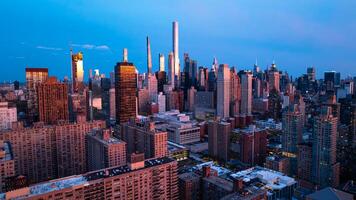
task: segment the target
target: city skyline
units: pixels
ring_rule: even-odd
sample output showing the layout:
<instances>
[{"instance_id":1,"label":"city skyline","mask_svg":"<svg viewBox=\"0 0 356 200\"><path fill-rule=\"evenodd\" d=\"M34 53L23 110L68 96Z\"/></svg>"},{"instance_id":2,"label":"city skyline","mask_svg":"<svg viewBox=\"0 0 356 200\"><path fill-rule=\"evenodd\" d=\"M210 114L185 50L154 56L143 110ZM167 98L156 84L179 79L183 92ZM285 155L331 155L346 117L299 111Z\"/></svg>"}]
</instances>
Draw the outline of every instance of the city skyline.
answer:
<instances>
[{"instance_id":1,"label":"city skyline","mask_svg":"<svg viewBox=\"0 0 356 200\"><path fill-rule=\"evenodd\" d=\"M87 80L89 69L98 69L107 75L113 70L116 62L120 60L122 48L128 47L130 54L130 61L134 63L140 73L146 72L146 36L150 36L153 65L153 72L158 70L158 54L162 52L167 59L172 47L171 22L179 21L180 61L186 51L194 59L198 61L198 66L206 66L210 68L214 57L217 57L219 64L225 63L238 68L238 70L251 69L257 57L261 69L265 69L275 60L279 69L295 77L305 73L307 67L312 65L316 67L317 78L321 78L324 71L333 70L341 72L342 76L355 75L350 69L354 62L352 54L354 47L352 37L356 31L352 9L353 2L343 1L336 3L327 2L320 6L317 1L303 2L299 5L290 1L270 3L260 2L260 4L227 1L223 3L205 2L178 2L166 3L162 2L155 4L144 1L139 5L128 4L128 2L112 3L113 9L97 1L85 4L55 1L45 2L41 1L31 2L31 6L26 2L17 1L12 3L4 2L2 23L6 29L0 43L2 47L0 52L4 57L1 68L5 69L0 77L2 81L19 80L23 82L26 78L18 73L13 73L13 70L22 71L27 67L48 67L51 75L57 75L60 80L66 75L70 78L70 46L75 52L82 51L84 55L84 80ZM182 14L186 7L190 7L193 12ZM5 9L15 5L20 9L13 10ZM33 8L30 14L26 6ZM225 10L224 14L214 11ZM344 16L338 16L341 10ZM168 67L166 58L166 72ZM285 26L289 29L280 28Z\"/></svg>"}]
</instances>

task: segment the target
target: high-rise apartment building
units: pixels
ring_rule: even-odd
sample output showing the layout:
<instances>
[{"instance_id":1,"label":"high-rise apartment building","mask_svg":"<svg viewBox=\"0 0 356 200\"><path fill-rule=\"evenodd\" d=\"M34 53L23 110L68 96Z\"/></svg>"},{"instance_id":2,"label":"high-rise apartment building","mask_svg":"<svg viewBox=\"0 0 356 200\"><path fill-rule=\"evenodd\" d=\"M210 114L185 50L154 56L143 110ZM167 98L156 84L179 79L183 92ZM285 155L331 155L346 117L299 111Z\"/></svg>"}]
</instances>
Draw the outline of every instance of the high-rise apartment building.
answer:
<instances>
[{"instance_id":1,"label":"high-rise apartment building","mask_svg":"<svg viewBox=\"0 0 356 200\"><path fill-rule=\"evenodd\" d=\"M240 160L243 162L252 166L257 165L263 165L263 162L264 164L267 153L267 134L266 130L257 128L252 125L247 128L240 130L239 135L240 135L239 139L240 149Z\"/></svg>"},{"instance_id":2,"label":"high-rise apartment building","mask_svg":"<svg viewBox=\"0 0 356 200\"><path fill-rule=\"evenodd\" d=\"M38 121L39 115L38 107L37 90L37 85L40 83L44 82L48 77L48 68L26 68L26 79L27 97L28 117L30 121Z\"/></svg>"},{"instance_id":3,"label":"high-rise apartment building","mask_svg":"<svg viewBox=\"0 0 356 200\"><path fill-rule=\"evenodd\" d=\"M35 183L69 175L78 174L86 172L85 140L85 136L92 128L102 128L106 125L104 121L98 121L90 122L80 121L77 123L70 123L62 121L59 121L57 125L45 126L43 122L34 123L34 127L24 128L21 123L14 124L11 130L0 133L0 140L10 142L12 150L13 159L16 160L15 167L15 172L19 175L23 175L28 179L29 183Z\"/></svg>"},{"instance_id":4,"label":"high-rise apartment building","mask_svg":"<svg viewBox=\"0 0 356 200\"><path fill-rule=\"evenodd\" d=\"M149 95L149 98L150 102L157 102L158 86L157 79L155 75L153 74L147 74L146 79L147 83L147 87Z\"/></svg>"},{"instance_id":5,"label":"high-rise apartment building","mask_svg":"<svg viewBox=\"0 0 356 200\"><path fill-rule=\"evenodd\" d=\"M53 179L57 177L57 168L55 156L56 155L55 138L54 129L49 126L44 126L43 122L36 122L33 128L23 128L20 123L17 126L13 125L12 130L4 132L0 134L0 139L4 141L10 142L12 150L13 158L16 161L15 166L15 170L16 174L23 175L28 179L29 183L35 183L48 180Z\"/></svg>"},{"instance_id":6,"label":"high-rise apartment building","mask_svg":"<svg viewBox=\"0 0 356 200\"><path fill-rule=\"evenodd\" d=\"M208 126L208 130L209 144L208 142L209 155L216 158L220 160L227 161L229 160L230 138L231 132L231 124L226 122L220 121L222 122L213 121L209 121Z\"/></svg>"},{"instance_id":7,"label":"high-rise apartment building","mask_svg":"<svg viewBox=\"0 0 356 200\"><path fill-rule=\"evenodd\" d=\"M58 82L55 77L50 77L44 82L37 85L37 90L39 110L39 120L44 122L47 124L53 124L60 120L69 120L68 97L68 88L67 84Z\"/></svg>"},{"instance_id":8,"label":"high-rise apartment building","mask_svg":"<svg viewBox=\"0 0 356 200\"><path fill-rule=\"evenodd\" d=\"M49 181L1 194L6 199L28 198L33 199L56 199L60 200L73 199L125 199L129 200L142 199L163 199L178 200L178 194L177 161L167 157L148 160L142 160L135 157L128 165L115 167L89 172L85 174L66 177Z\"/></svg>"},{"instance_id":9,"label":"high-rise apartment building","mask_svg":"<svg viewBox=\"0 0 356 200\"><path fill-rule=\"evenodd\" d=\"M313 146L312 148L312 143L307 142L303 142L298 145L297 164L297 177L302 180L311 183L312 181L312 167L313 159L312 152Z\"/></svg>"},{"instance_id":10,"label":"high-rise apartment building","mask_svg":"<svg viewBox=\"0 0 356 200\"><path fill-rule=\"evenodd\" d=\"M115 91L116 105L115 103L116 109L116 120L118 124L124 123L128 122L130 118L135 118L137 114L137 104L136 100L137 86L137 74L136 69L133 63L128 62L127 57L127 50L124 50L124 61L117 64L115 68Z\"/></svg>"},{"instance_id":11,"label":"high-rise apartment building","mask_svg":"<svg viewBox=\"0 0 356 200\"><path fill-rule=\"evenodd\" d=\"M5 190L5 182L6 178L12 177L15 176L15 161L13 158L11 151L11 146L9 142L5 142L2 140L0 140L0 192L4 192Z\"/></svg>"},{"instance_id":12,"label":"high-rise apartment building","mask_svg":"<svg viewBox=\"0 0 356 200\"><path fill-rule=\"evenodd\" d=\"M86 152L85 140L86 136L92 129L97 128L105 128L105 121L97 121L87 122L83 120L76 123L59 123L53 127L55 136L55 143L52 145L55 146L56 152L56 157L53 159L56 159L56 165L58 177L70 176L71 175L84 173L87 171Z\"/></svg>"},{"instance_id":13,"label":"high-rise apartment building","mask_svg":"<svg viewBox=\"0 0 356 200\"><path fill-rule=\"evenodd\" d=\"M302 112L300 112L300 111L297 104L293 104L292 106L291 104L283 114L282 121L282 127L283 131L282 138L282 145L283 151L294 154L298 153L297 152L297 145L302 142L303 130L304 120L304 116Z\"/></svg>"},{"instance_id":14,"label":"high-rise apartment building","mask_svg":"<svg viewBox=\"0 0 356 200\"><path fill-rule=\"evenodd\" d=\"M235 68L231 68L230 73L231 78L230 85L231 83L230 90L230 116L234 116L240 113L240 107L241 93L241 89L240 78L237 74L235 70Z\"/></svg>"},{"instance_id":15,"label":"high-rise apartment building","mask_svg":"<svg viewBox=\"0 0 356 200\"><path fill-rule=\"evenodd\" d=\"M12 123L17 121L17 108L12 106L10 106L8 102L0 102L0 130L4 129L8 129L11 128Z\"/></svg>"},{"instance_id":16,"label":"high-rise apartment building","mask_svg":"<svg viewBox=\"0 0 356 200\"><path fill-rule=\"evenodd\" d=\"M110 99L110 119L115 119L116 115L115 111L116 111L115 93L115 88L111 88L109 91Z\"/></svg>"},{"instance_id":17,"label":"high-rise apartment building","mask_svg":"<svg viewBox=\"0 0 356 200\"><path fill-rule=\"evenodd\" d=\"M231 83L230 70L227 64L221 64L219 67L217 82L217 116L224 118L226 118L230 116L230 91Z\"/></svg>"},{"instance_id":18,"label":"high-rise apartment building","mask_svg":"<svg viewBox=\"0 0 356 200\"><path fill-rule=\"evenodd\" d=\"M313 180L321 189L328 186L337 187L339 184L339 164L336 159L336 155L337 129L338 118L333 116L332 112L330 107L324 107L322 111L323 112L319 118L317 118L314 124L313 135L313 167L312 174Z\"/></svg>"},{"instance_id":19,"label":"high-rise apartment building","mask_svg":"<svg viewBox=\"0 0 356 200\"><path fill-rule=\"evenodd\" d=\"M86 145L87 165L88 171L92 171L110 167L121 166L126 165L126 143L114 137L112 137L110 129L93 129L90 133L86 135Z\"/></svg>"},{"instance_id":20,"label":"high-rise apartment building","mask_svg":"<svg viewBox=\"0 0 356 200\"><path fill-rule=\"evenodd\" d=\"M73 54L72 49L70 52L71 56L72 70L72 91L73 93L78 92L83 88L84 71L83 62L83 56L82 52L78 52L77 54Z\"/></svg>"},{"instance_id":21,"label":"high-rise apartment building","mask_svg":"<svg viewBox=\"0 0 356 200\"><path fill-rule=\"evenodd\" d=\"M241 108L240 112L247 115L251 114L252 110L252 72L250 71L242 71L241 74Z\"/></svg>"},{"instance_id":22,"label":"high-rise apartment building","mask_svg":"<svg viewBox=\"0 0 356 200\"><path fill-rule=\"evenodd\" d=\"M168 155L167 140L167 132L158 130L155 129L155 123L145 118L135 118L137 119L132 119L127 123L123 125L122 134L122 139L126 142L127 150L127 154L128 156L133 153L139 152L140 153L144 153L146 159L153 158L163 157Z\"/></svg>"}]
</instances>

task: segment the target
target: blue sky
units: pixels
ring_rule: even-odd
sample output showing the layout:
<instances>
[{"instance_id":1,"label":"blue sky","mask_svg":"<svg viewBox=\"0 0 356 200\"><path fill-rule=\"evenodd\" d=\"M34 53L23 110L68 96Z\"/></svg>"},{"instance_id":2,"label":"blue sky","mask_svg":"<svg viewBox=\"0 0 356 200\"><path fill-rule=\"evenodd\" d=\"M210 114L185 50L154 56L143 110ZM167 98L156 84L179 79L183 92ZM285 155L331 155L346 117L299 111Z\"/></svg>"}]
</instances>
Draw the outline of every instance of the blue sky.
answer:
<instances>
[{"instance_id":1,"label":"blue sky","mask_svg":"<svg viewBox=\"0 0 356 200\"><path fill-rule=\"evenodd\" d=\"M107 75L113 70L116 62L122 59L122 48L127 47L129 51L129 60L133 62L141 73L146 71L145 37L150 35L154 71L158 68L158 53L168 54L172 47L172 20L179 20L180 36L180 49L181 59L184 52L188 52L192 58L197 60L199 65L210 66L215 55L220 63L226 63L239 69L251 69L257 57L260 66L264 69L274 60L280 70L287 70L293 77L306 72L306 67L314 65L320 78L324 70L336 70L341 72L343 76L356 74L356 1L346 0L228 0L221 1L214 0L104 0L0 0L0 70L0 80L25 80L25 66L38 67L48 67L51 75L55 75L62 79L65 75L70 75L70 64L69 49L71 43L75 51L83 51L85 73L87 77L89 68L98 69Z\"/></svg>"}]
</instances>

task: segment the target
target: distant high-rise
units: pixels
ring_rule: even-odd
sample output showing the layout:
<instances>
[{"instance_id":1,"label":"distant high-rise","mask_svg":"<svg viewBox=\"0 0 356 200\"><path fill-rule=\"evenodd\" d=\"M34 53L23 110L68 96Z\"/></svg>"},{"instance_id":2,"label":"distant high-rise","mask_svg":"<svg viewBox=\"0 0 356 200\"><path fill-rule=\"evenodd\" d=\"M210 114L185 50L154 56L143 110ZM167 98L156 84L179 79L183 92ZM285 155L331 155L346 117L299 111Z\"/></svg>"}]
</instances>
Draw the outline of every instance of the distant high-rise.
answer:
<instances>
[{"instance_id":1,"label":"distant high-rise","mask_svg":"<svg viewBox=\"0 0 356 200\"><path fill-rule=\"evenodd\" d=\"M147 47L147 74L151 74L152 72L152 61L151 52L150 41L149 37L146 37Z\"/></svg>"},{"instance_id":2,"label":"distant high-rise","mask_svg":"<svg viewBox=\"0 0 356 200\"><path fill-rule=\"evenodd\" d=\"M315 81L316 76L315 78L316 71L315 73L315 67L309 67L308 66L307 71L308 80Z\"/></svg>"},{"instance_id":3,"label":"distant high-rise","mask_svg":"<svg viewBox=\"0 0 356 200\"><path fill-rule=\"evenodd\" d=\"M219 67L217 82L217 116L219 116L223 118L229 117L230 109L230 83L231 79L230 74L230 70L227 64L221 64Z\"/></svg>"},{"instance_id":4,"label":"distant high-rise","mask_svg":"<svg viewBox=\"0 0 356 200\"><path fill-rule=\"evenodd\" d=\"M165 72L165 58L163 54L159 54L159 71L163 72L164 70Z\"/></svg>"},{"instance_id":5,"label":"distant high-rise","mask_svg":"<svg viewBox=\"0 0 356 200\"><path fill-rule=\"evenodd\" d=\"M71 54L72 72L72 92L79 92L80 88L82 87L84 75L83 60L83 56L82 52L78 52L77 54L73 54L71 49L70 54Z\"/></svg>"},{"instance_id":6,"label":"distant high-rise","mask_svg":"<svg viewBox=\"0 0 356 200\"><path fill-rule=\"evenodd\" d=\"M339 87L340 85L340 74L339 72L331 71L326 71L328 72L324 72L324 83L326 87L326 90L329 91L335 91L335 87Z\"/></svg>"},{"instance_id":7,"label":"distant high-rise","mask_svg":"<svg viewBox=\"0 0 356 200\"><path fill-rule=\"evenodd\" d=\"M314 124L313 135L313 165L312 174L313 180L321 189L328 186L337 187L339 184L339 164L336 159L336 149L338 132L337 131L338 118L333 116L332 112L330 107L323 107L321 117L317 118Z\"/></svg>"},{"instance_id":8,"label":"distant high-rise","mask_svg":"<svg viewBox=\"0 0 356 200\"><path fill-rule=\"evenodd\" d=\"M44 122L47 124L53 124L60 120L69 120L68 97L68 89L67 84L58 82L57 81L56 77L51 77L44 82L40 83L37 87L37 91L39 106L39 120Z\"/></svg>"},{"instance_id":9,"label":"distant high-rise","mask_svg":"<svg viewBox=\"0 0 356 200\"><path fill-rule=\"evenodd\" d=\"M32 121L38 121L39 112L38 109L37 88L37 85L47 80L48 76L48 68L26 68L26 78L27 98L27 105L29 120Z\"/></svg>"},{"instance_id":10,"label":"distant high-rise","mask_svg":"<svg viewBox=\"0 0 356 200\"><path fill-rule=\"evenodd\" d=\"M240 108L241 92L241 88L240 79L235 70L235 68L231 68L230 73L231 80L230 83L231 84L230 89L230 116L234 116L240 113Z\"/></svg>"},{"instance_id":11,"label":"distant high-rise","mask_svg":"<svg viewBox=\"0 0 356 200\"><path fill-rule=\"evenodd\" d=\"M173 52L170 52L168 56L168 81L170 85L171 83L172 87L173 89L175 85L175 76L174 61L174 56Z\"/></svg>"},{"instance_id":12,"label":"distant high-rise","mask_svg":"<svg viewBox=\"0 0 356 200\"><path fill-rule=\"evenodd\" d=\"M271 67L268 72L269 89L269 93L270 92L274 89L278 91L280 91L280 75L278 70L277 69L276 65L273 63Z\"/></svg>"},{"instance_id":13,"label":"distant high-rise","mask_svg":"<svg viewBox=\"0 0 356 200\"><path fill-rule=\"evenodd\" d=\"M133 63L128 62L128 58L127 49L124 49L124 58L123 62L119 62L115 67L115 89L116 105L115 103L116 109L116 122L119 124L128 122L130 118L135 118L137 114L137 105L136 101L137 85L137 74L136 69Z\"/></svg>"},{"instance_id":14,"label":"distant high-rise","mask_svg":"<svg viewBox=\"0 0 356 200\"><path fill-rule=\"evenodd\" d=\"M252 108L252 72L250 71L243 71L241 74L241 111L239 111L243 114L251 114Z\"/></svg>"},{"instance_id":15,"label":"distant high-rise","mask_svg":"<svg viewBox=\"0 0 356 200\"><path fill-rule=\"evenodd\" d=\"M174 70L175 80L178 85L179 85L180 81L180 68L179 51L179 36L178 23L179 22L175 21L173 23L173 45L174 63Z\"/></svg>"}]
</instances>

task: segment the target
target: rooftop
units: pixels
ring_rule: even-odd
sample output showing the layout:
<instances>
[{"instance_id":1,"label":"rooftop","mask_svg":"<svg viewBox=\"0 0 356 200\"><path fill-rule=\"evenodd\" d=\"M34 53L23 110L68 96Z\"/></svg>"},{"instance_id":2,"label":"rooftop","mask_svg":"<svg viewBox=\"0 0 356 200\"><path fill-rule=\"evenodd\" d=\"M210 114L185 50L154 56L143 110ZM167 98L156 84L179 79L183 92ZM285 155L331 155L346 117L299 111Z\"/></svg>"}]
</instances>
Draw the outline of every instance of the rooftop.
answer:
<instances>
[{"instance_id":1,"label":"rooftop","mask_svg":"<svg viewBox=\"0 0 356 200\"><path fill-rule=\"evenodd\" d=\"M245 183L249 183L252 180L256 179L256 178L265 185L265 188L275 190L279 190L284 188L285 187L290 186L297 183L294 178L289 177L280 172L279 172L265 168L259 167L255 167L235 173L231 174L230 176L234 178L242 178Z\"/></svg>"},{"instance_id":2,"label":"rooftop","mask_svg":"<svg viewBox=\"0 0 356 200\"><path fill-rule=\"evenodd\" d=\"M215 165L213 161L209 161L209 162L202 163L195 166L198 170L201 170L203 166L210 166L210 168L218 173L218 176L220 176L230 173L231 171L227 169L217 165Z\"/></svg>"},{"instance_id":3,"label":"rooftop","mask_svg":"<svg viewBox=\"0 0 356 200\"><path fill-rule=\"evenodd\" d=\"M127 165L123 166L104 169L87 173L87 174L71 176L59 179L57 179L41 183L35 185L29 186L29 193L25 194L25 196L29 197L33 196L47 193L63 189L81 185L89 184L89 181L91 181L109 177L116 176L130 172L139 170L141 169L131 170ZM154 159L146 160L144 169L156 166L161 164L165 164L174 161L173 159L166 157ZM0 194L0 197L6 198L6 193L2 193L4 194Z\"/></svg>"}]
</instances>

